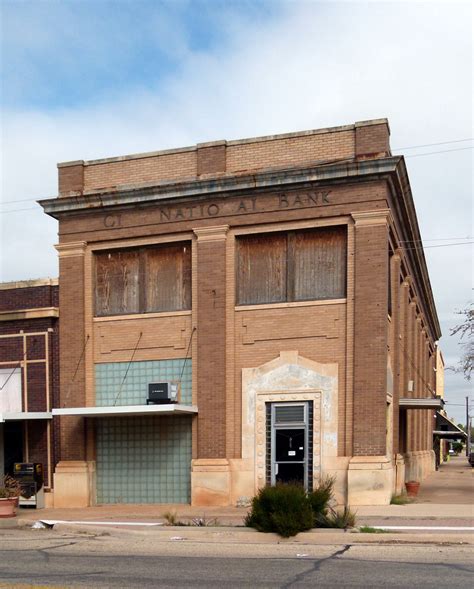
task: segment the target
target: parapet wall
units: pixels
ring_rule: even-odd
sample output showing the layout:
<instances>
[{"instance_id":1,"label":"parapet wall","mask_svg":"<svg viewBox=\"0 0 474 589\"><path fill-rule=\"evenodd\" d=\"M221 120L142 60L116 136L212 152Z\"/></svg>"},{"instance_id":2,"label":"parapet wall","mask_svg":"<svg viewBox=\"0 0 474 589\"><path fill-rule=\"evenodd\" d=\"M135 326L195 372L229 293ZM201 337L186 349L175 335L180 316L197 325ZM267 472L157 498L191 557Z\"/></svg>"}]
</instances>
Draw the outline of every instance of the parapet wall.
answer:
<instances>
[{"instance_id":1,"label":"parapet wall","mask_svg":"<svg viewBox=\"0 0 474 589\"><path fill-rule=\"evenodd\" d=\"M242 174L270 168L288 168L335 161L383 157L390 155L388 122L385 118L338 127L231 141L217 141L189 147L89 161L82 160L58 164L59 174L59 196L78 195L119 188L216 176Z\"/></svg>"}]
</instances>

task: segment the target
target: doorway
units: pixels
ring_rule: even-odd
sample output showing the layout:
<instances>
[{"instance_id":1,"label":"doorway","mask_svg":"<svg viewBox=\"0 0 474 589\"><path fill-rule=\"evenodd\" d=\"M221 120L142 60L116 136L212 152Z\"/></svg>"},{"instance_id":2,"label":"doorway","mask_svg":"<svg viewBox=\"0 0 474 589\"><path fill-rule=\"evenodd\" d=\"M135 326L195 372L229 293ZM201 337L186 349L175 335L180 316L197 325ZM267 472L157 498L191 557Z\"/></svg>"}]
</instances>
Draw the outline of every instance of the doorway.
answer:
<instances>
[{"instance_id":1,"label":"doorway","mask_svg":"<svg viewBox=\"0 0 474 589\"><path fill-rule=\"evenodd\" d=\"M18 462L23 462L24 454L24 442L23 423L20 421L8 421L3 424L4 444L4 473L12 476L14 472L14 464Z\"/></svg>"},{"instance_id":2,"label":"doorway","mask_svg":"<svg viewBox=\"0 0 474 589\"><path fill-rule=\"evenodd\" d=\"M312 421L312 402L297 402L293 403L268 403L267 408L267 456L270 460L270 467L267 471L270 485L274 485L278 483L292 483L299 484L310 490L312 477L308 476L312 469L312 429L310 425Z\"/></svg>"}]
</instances>

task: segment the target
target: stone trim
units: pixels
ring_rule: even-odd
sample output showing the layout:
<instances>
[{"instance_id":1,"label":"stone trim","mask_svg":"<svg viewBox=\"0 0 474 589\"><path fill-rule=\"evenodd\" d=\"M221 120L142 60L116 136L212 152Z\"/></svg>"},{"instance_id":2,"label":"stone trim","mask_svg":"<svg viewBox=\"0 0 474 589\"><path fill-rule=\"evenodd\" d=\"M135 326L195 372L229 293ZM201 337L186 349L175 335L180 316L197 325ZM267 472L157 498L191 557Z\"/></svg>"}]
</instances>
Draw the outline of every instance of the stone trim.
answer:
<instances>
[{"instance_id":1,"label":"stone trim","mask_svg":"<svg viewBox=\"0 0 474 589\"><path fill-rule=\"evenodd\" d=\"M229 225L222 225L220 226L207 227L198 229L194 229L194 233L196 234L198 242L204 242L225 240L229 229Z\"/></svg>"},{"instance_id":2,"label":"stone trim","mask_svg":"<svg viewBox=\"0 0 474 589\"><path fill-rule=\"evenodd\" d=\"M249 471L253 473L255 492L266 483L266 440L265 429L266 425L265 404L269 402L296 402L313 401L313 472L308 474L313 477L313 485L316 485L321 477L324 459L337 457L338 452L337 443L339 422L338 401L338 367L337 363L323 364L309 360L299 355L297 351L281 351L279 357L256 368L243 368L242 373L242 459L246 464Z\"/></svg>"},{"instance_id":3,"label":"stone trim","mask_svg":"<svg viewBox=\"0 0 474 589\"><path fill-rule=\"evenodd\" d=\"M79 242L74 242L62 244L57 244L54 246L58 253L60 258L70 257L77 256L84 256L87 246L87 242L83 241L77 241Z\"/></svg>"},{"instance_id":4,"label":"stone trim","mask_svg":"<svg viewBox=\"0 0 474 589\"><path fill-rule=\"evenodd\" d=\"M351 215L354 220L356 227L363 226L388 225L392 222L392 218L391 213L389 209L379 209L381 210L353 213Z\"/></svg>"},{"instance_id":5,"label":"stone trim","mask_svg":"<svg viewBox=\"0 0 474 589\"><path fill-rule=\"evenodd\" d=\"M59 283L58 278L43 278L41 279L37 279L21 281L16 281L0 283L0 290L10 290L24 288L30 288L42 286L57 286Z\"/></svg>"},{"instance_id":6,"label":"stone trim","mask_svg":"<svg viewBox=\"0 0 474 589\"><path fill-rule=\"evenodd\" d=\"M51 317L55 318L59 317L59 307L46 307L44 308L26 309L11 311L4 311L0 312L0 322L7 321L21 320L43 318L47 318Z\"/></svg>"}]
</instances>

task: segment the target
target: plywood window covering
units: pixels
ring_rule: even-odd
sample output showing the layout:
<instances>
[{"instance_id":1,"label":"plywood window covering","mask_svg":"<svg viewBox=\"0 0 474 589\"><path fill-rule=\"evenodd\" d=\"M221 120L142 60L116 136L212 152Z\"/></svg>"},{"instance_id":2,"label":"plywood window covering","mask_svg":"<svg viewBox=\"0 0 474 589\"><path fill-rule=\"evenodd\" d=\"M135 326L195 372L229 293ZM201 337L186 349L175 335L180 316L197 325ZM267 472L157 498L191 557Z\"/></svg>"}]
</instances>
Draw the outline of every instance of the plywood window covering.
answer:
<instances>
[{"instance_id":1,"label":"plywood window covering","mask_svg":"<svg viewBox=\"0 0 474 589\"><path fill-rule=\"evenodd\" d=\"M95 291L95 314L100 316L181 310L191 309L191 246L187 243L173 244L97 253L95 259L96 286Z\"/></svg>"},{"instance_id":2,"label":"plywood window covering","mask_svg":"<svg viewBox=\"0 0 474 589\"><path fill-rule=\"evenodd\" d=\"M238 241L237 282L237 304L242 305L294 301L320 300L346 297L347 240L345 227L330 227L309 230L241 237Z\"/></svg>"},{"instance_id":3,"label":"plywood window covering","mask_svg":"<svg viewBox=\"0 0 474 589\"><path fill-rule=\"evenodd\" d=\"M191 265L190 246L186 244L178 244L176 245L150 249L145 252L146 265L145 269L146 283L146 305L145 312L170 311L191 308Z\"/></svg>"},{"instance_id":4,"label":"plywood window covering","mask_svg":"<svg viewBox=\"0 0 474 589\"><path fill-rule=\"evenodd\" d=\"M237 279L238 289L238 304L255 304L281 302L286 301L287 297L286 287L287 259L286 250L287 238L286 234L274 234L246 236L238 240L238 275Z\"/></svg>"}]
</instances>

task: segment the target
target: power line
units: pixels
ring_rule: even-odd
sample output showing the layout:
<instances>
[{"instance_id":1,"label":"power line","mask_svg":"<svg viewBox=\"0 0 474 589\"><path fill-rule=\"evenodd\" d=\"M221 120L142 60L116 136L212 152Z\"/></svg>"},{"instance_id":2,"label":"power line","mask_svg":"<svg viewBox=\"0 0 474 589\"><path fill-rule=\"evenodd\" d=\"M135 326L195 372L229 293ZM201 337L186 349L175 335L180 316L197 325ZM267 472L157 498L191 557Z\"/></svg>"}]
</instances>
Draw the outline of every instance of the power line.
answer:
<instances>
[{"instance_id":1,"label":"power line","mask_svg":"<svg viewBox=\"0 0 474 589\"><path fill-rule=\"evenodd\" d=\"M473 244L474 242L474 241L466 241L468 242L443 244L425 246L421 245L413 247L404 247L405 250L416 250L427 249L436 248L447 247L465 245Z\"/></svg>"},{"instance_id":2,"label":"power line","mask_svg":"<svg viewBox=\"0 0 474 589\"><path fill-rule=\"evenodd\" d=\"M12 209L13 210L0 211L0 214L13 213L18 212L35 210L38 211L42 211L42 209L37 207L28 207L30 208Z\"/></svg>"},{"instance_id":3,"label":"power line","mask_svg":"<svg viewBox=\"0 0 474 589\"><path fill-rule=\"evenodd\" d=\"M449 150L443 150L418 154L414 154L403 156L406 158L420 157L430 155L440 154L454 152L466 150L470 150L474 149L474 147L466 147L462 148L457 148Z\"/></svg>"},{"instance_id":4,"label":"power line","mask_svg":"<svg viewBox=\"0 0 474 589\"><path fill-rule=\"evenodd\" d=\"M394 152L395 151L410 149L414 149L427 147L457 143L472 141L474 140L474 138L468 138L466 139L460 139L449 141L440 142L421 145L410 146L406 147L393 148Z\"/></svg>"},{"instance_id":5,"label":"power line","mask_svg":"<svg viewBox=\"0 0 474 589\"><path fill-rule=\"evenodd\" d=\"M392 151L398 151L410 149L415 149L428 147L441 145L445 145L470 141L474 141L474 138L467 138L465 139L461 139L418 145L402 147L392 148ZM422 154L415 154L404 156L407 157L416 157L424 155L429 155L442 153L446 153L452 151L459 151L468 149L472 149L472 147L468 147L464 148L460 148L449 150L443 150L434 152L430 152ZM21 199L19 200L13 200L0 202L0 205L11 204L15 203L30 202L36 201L36 199ZM17 209L20 210L31 210L29 209ZM17 210L13 211L6 211L9 212L16 212Z\"/></svg>"}]
</instances>

